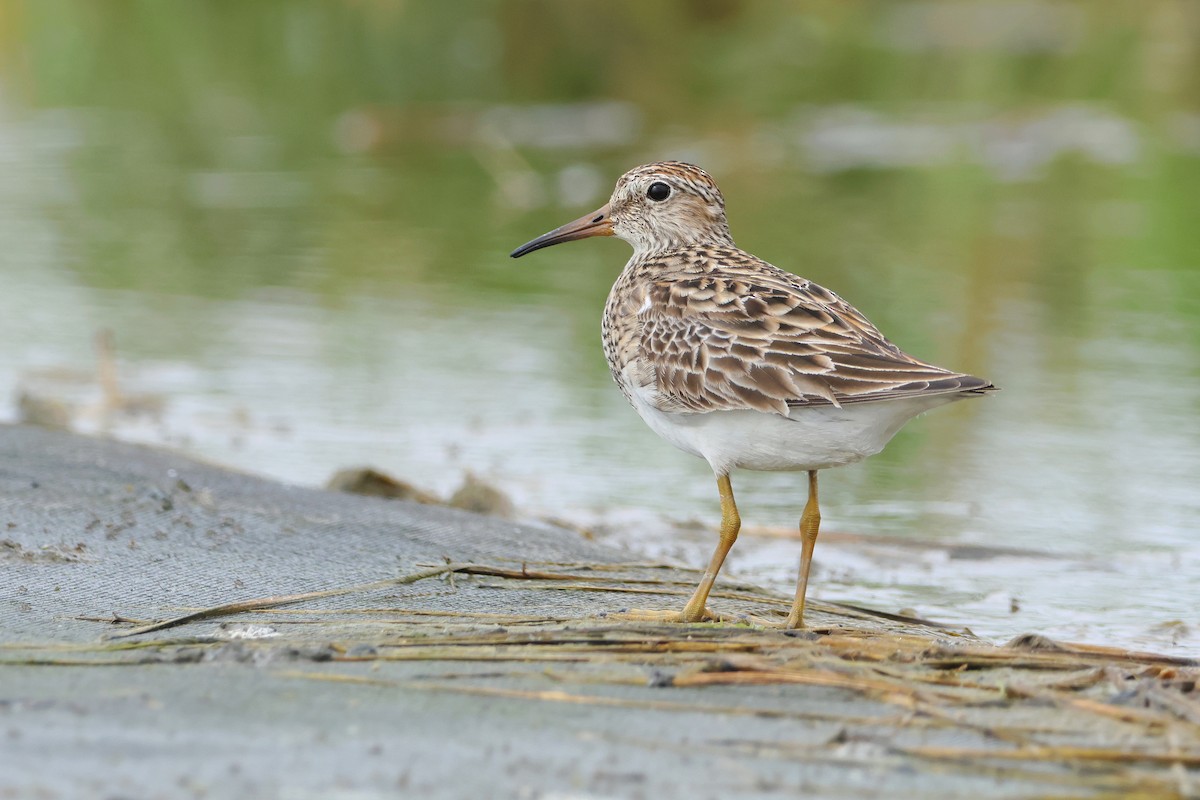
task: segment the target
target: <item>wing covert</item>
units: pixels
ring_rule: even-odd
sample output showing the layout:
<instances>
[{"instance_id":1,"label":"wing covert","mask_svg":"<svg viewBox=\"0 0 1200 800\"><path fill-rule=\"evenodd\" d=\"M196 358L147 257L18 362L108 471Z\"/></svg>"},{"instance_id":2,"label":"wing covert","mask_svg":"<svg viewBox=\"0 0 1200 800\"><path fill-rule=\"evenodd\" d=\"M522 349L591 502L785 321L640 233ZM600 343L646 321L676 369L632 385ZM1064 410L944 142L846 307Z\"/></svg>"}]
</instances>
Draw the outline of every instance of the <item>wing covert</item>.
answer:
<instances>
[{"instance_id":1,"label":"wing covert","mask_svg":"<svg viewBox=\"0 0 1200 800\"><path fill-rule=\"evenodd\" d=\"M908 356L888 340L863 315L831 291L761 262L754 274L739 274L725 267L721 276L709 273L653 282L639 319L641 323L640 354L654 369L659 408L665 411L702 411L747 409L787 414L789 407L854 403L929 393L939 393L985 388L987 381L933 366Z\"/></svg>"}]
</instances>

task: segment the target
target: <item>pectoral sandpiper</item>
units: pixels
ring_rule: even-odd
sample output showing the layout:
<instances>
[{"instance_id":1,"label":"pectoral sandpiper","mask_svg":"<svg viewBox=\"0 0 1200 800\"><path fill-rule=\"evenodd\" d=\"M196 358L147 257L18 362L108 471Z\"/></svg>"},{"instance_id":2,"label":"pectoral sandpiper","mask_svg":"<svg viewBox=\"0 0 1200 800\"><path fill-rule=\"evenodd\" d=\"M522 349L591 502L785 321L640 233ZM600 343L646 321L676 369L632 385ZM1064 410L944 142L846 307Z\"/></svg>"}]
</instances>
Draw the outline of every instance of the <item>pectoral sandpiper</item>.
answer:
<instances>
[{"instance_id":1,"label":"pectoral sandpiper","mask_svg":"<svg viewBox=\"0 0 1200 800\"><path fill-rule=\"evenodd\" d=\"M645 422L674 446L707 460L716 475L722 510L719 542L701 582L681 612L629 612L633 618L690 622L714 618L705 605L721 565L737 537L740 523L729 476L732 469L808 471L809 494L800 522L802 553L795 599L785 625L802 628L811 561L820 521L817 491L817 470L854 463L879 452L908 420L934 407L995 389L987 380L927 364L902 352L856 309L829 290L776 267L736 247L728 227L723 196L711 176L696 166L679 162L661 162L634 168L619 179L608 205L522 245L510 254L515 258L552 245L593 236L618 236L633 245L634 253L613 286L603 314L603 348L616 383Z\"/></svg>"}]
</instances>

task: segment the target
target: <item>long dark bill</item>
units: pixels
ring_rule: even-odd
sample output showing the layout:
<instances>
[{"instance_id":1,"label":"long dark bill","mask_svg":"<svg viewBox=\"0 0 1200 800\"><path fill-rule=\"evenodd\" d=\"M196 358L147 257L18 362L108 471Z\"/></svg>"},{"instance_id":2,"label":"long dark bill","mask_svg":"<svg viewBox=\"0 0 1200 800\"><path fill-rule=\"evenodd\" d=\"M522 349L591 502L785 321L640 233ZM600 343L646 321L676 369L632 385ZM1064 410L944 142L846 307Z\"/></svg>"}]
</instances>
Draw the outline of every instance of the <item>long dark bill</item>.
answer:
<instances>
[{"instance_id":1,"label":"long dark bill","mask_svg":"<svg viewBox=\"0 0 1200 800\"><path fill-rule=\"evenodd\" d=\"M602 208L542 235L517 248L510 254L512 258L518 258L533 251L561 243L596 236L613 236L614 232L612 227L609 204L605 204Z\"/></svg>"}]
</instances>

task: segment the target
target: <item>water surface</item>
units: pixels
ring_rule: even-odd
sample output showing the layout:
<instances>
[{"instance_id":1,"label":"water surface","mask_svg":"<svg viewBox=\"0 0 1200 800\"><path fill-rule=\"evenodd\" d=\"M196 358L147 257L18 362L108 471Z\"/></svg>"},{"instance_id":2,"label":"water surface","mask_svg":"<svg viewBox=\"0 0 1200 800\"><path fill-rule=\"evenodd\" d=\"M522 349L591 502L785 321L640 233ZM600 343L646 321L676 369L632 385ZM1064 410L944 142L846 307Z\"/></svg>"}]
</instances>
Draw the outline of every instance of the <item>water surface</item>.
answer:
<instances>
[{"instance_id":1,"label":"water surface","mask_svg":"<svg viewBox=\"0 0 1200 800\"><path fill-rule=\"evenodd\" d=\"M1104 15L1083 4L981 4L978 14L930 3L833 6L803 17L778 4L618 4L594 31L558 8L526 4L398 5L108 6L43 2L10 5L0 44L0 418L19 418L18 394L63 401L77 429L175 445L206 458L301 484L320 485L339 467L365 463L445 494L470 470L508 492L525 515L562 517L640 552L702 565L712 547L719 506L708 467L654 437L614 389L599 347L599 309L629 250L618 240L579 242L510 261L512 247L602 203L619 173L646 160L675 157L704 164L724 187L734 236L745 249L840 292L915 356L992 378L1004 391L934 412L908 425L880 457L821 476L826 539L819 544L812 595L895 611L904 607L999 640L1031 629L1063 638L1199 653L1200 520L1200 100L1192 6L1165 2ZM805 496L802 475L737 473L733 480L747 531L729 563L730 573L789 587L800 547L778 534L794 527ZM96 380L95 335L112 331L123 393L142 396L141 415L112 413ZM995 22L1016 6L1042 21L1036 38Z\"/></svg>"}]
</instances>

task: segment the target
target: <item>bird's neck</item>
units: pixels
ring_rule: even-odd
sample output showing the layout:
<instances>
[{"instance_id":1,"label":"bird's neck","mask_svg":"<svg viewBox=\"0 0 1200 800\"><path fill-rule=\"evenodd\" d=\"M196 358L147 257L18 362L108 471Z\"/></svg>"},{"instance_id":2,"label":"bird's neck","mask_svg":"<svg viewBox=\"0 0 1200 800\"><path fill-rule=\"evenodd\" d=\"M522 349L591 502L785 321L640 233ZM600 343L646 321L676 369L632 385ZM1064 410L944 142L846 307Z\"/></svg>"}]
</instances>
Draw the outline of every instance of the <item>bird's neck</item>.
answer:
<instances>
[{"instance_id":1,"label":"bird's neck","mask_svg":"<svg viewBox=\"0 0 1200 800\"><path fill-rule=\"evenodd\" d=\"M630 242L634 247L633 262L656 257L669 253L691 249L701 249L707 247L719 247L736 248L735 244L729 231L727 227L720 230L707 231L703 237L688 235L691 231L682 231L677 235L661 235L649 240L639 240Z\"/></svg>"}]
</instances>

